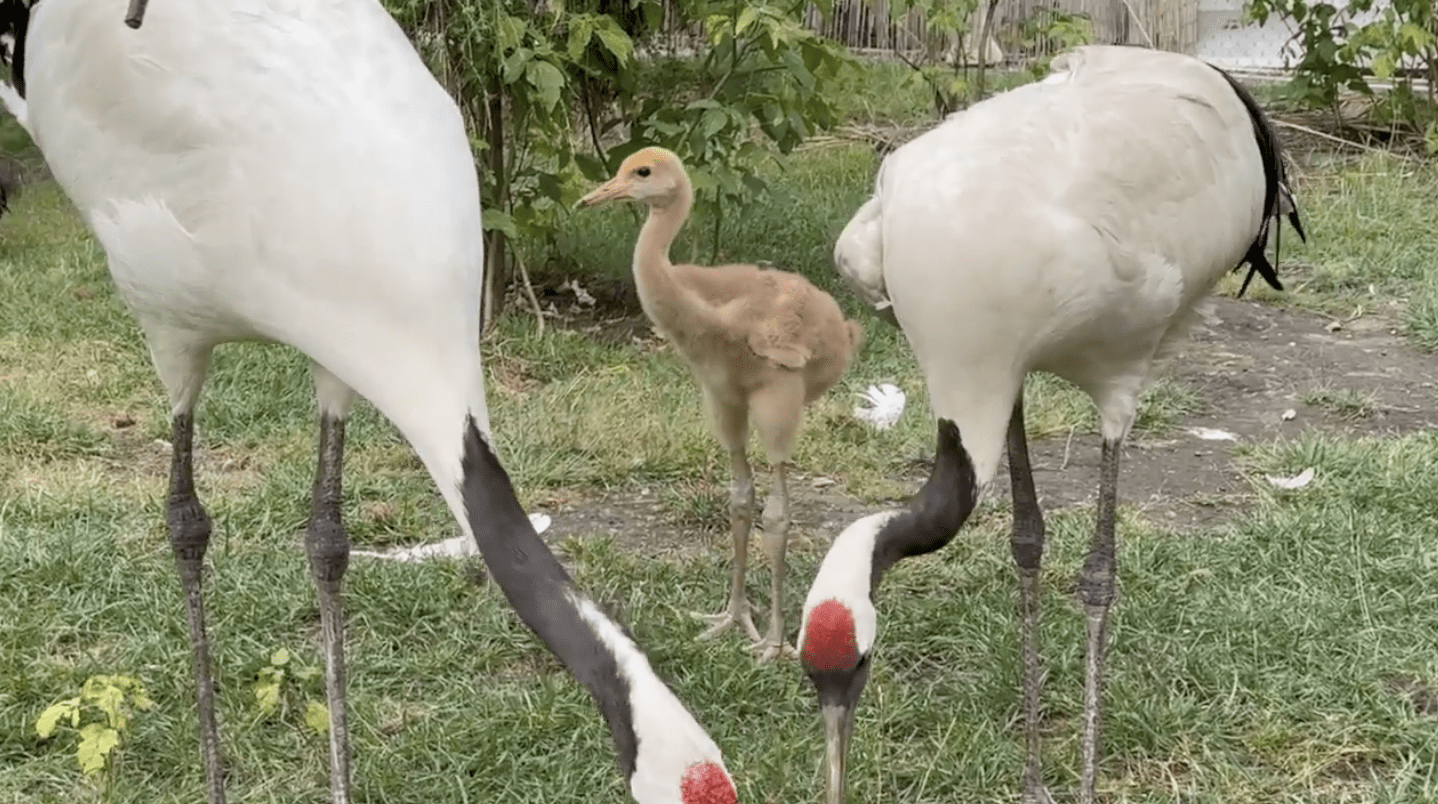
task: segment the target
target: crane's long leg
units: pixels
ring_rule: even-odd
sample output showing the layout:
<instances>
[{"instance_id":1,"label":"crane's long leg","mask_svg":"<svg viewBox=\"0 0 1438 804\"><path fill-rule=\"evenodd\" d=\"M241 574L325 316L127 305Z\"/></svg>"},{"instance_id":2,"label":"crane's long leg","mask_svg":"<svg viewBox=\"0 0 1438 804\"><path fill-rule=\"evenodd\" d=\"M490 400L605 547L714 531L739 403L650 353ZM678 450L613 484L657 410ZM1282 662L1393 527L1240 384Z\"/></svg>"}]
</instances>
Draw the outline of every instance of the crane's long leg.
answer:
<instances>
[{"instance_id":1,"label":"crane's long leg","mask_svg":"<svg viewBox=\"0 0 1438 804\"><path fill-rule=\"evenodd\" d=\"M341 522L342 470L345 425L344 418L325 411L320 420L319 458L313 492L312 513L306 529L306 547L312 576L316 585L320 612L326 672L326 694L330 720L331 790L334 804L348 804L350 797L350 783L345 696L344 634L341 583L348 564L350 542Z\"/></svg>"},{"instance_id":2,"label":"crane's long leg","mask_svg":"<svg viewBox=\"0 0 1438 804\"><path fill-rule=\"evenodd\" d=\"M189 634L193 652L201 746L206 772L208 804L225 804L225 789L220 739L215 709L215 695L210 667L209 646L205 625L202 592L203 559L212 531L211 520L196 496L193 475L193 413L188 411L174 416L172 427L172 459L169 494L167 501L167 520L172 548L184 595Z\"/></svg>"},{"instance_id":3,"label":"crane's long leg","mask_svg":"<svg viewBox=\"0 0 1438 804\"><path fill-rule=\"evenodd\" d=\"M773 461L773 489L766 502L762 516L764 532L763 547L771 568L771 615L768 634L753 646L761 664L780 657L797 658L796 649L784 641L783 620L783 606L786 569L786 551L790 519L786 476L787 461Z\"/></svg>"},{"instance_id":4,"label":"crane's long leg","mask_svg":"<svg viewBox=\"0 0 1438 804\"><path fill-rule=\"evenodd\" d=\"M711 623L711 627L700 635L699 639L711 639L737 626L742 627L747 635L755 641L761 639L752 619L751 607L745 592L749 537L752 530L755 499L752 474L742 441L737 449L731 449L730 520L733 552L730 589L726 609L714 615L698 615L703 619Z\"/></svg>"},{"instance_id":5,"label":"crane's long leg","mask_svg":"<svg viewBox=\"0 0 1438 804\"><path fill-rule=\"evenodd\" d=\"M1080 804L1092 804L1095 796L1103 672L1106 647L1106 631L1108 614L1114 595L1116 564L1115 524L1116 520L1116 490L1121 439L1109 440L1103 441L1096 531L1079 580L1079 594L1085 611L1087 634L1084 709L1081 752Z\"/></svg>"},{"instance_id":6,"label":"crane's long leg","mask_svg":"<svg viewBox=\"0 0 1438 804\"><path fill-rule=\"evenodd\" d=\"M1026 743L1023 788L1023 804L1051 804L1052 800L1042 781L1040 749L1040 702L1043 679L1043 669L1038 649L1040 625L1040 566L1044 546L1045 526L1035 491L1024 426L1022 390L1015 403L1008 426L1007 447L1011 482L1014 525L1011 540L1020 592L1021 626L1021 648L1023 667L1024 726Z\"/></svg>"},{"instance_id":7,"label":"crane's long leg","mask_svg":"<svg viewBox=\"0 0 1438 804\"><path fill-rule=\"evenodd\" d=\"M733 548L731 579L727 605L716 615L696 613L696 617L711 623L711 627L700 635L701 640L711 639L737 626L742 627L750 638L757 641L760 636L752 620L751 607L745 592L749 537L752 530L755 494L752 475L747 456L748 426L748 404L727 401L716 396L709 387L701 384L705 408L710 417L716 439L729 452L731 469L729 496L730 525Z\"/></svg>"}]
</instances>

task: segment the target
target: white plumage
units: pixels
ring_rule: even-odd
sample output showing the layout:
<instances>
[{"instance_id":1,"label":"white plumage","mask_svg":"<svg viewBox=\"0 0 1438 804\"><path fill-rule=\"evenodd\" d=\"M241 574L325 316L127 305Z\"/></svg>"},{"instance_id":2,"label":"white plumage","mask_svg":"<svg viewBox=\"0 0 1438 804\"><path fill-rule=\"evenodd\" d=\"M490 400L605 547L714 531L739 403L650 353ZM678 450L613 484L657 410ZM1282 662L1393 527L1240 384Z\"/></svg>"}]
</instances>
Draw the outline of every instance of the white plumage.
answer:
<instances>
[{"instance_id":1,"label":"white plumage","mask_svg":"<svg viewBox=\"0 0 1438 804\"><path fill-rule=\"evenodd\" d=\"M56 176L105 248L117 288L144 329L159 372L178 410L194 406L211 346L227 340L265 340L294 345L340 381L320 384L326 407L343 410L350 387L369 399L404 431L428 466L453 454L468 412L489 430L476 345L481 241L478 186L463 124L454 103L430 75L397 25L374 0L313 3L296 0L239 0L217 3L169 3L150 12L141 31L130 31L92 3L47 0L36 7L27 50L30 127ZM441 486L452 505L459 502L452 481ZM448 476L458 474L458 455L449 456Z\"/></svg>"},{"instance_id":2,"label":"white plumage","mask_svg":"<svg viewBox=\"0 0 1438 804\"><path fill-rule=\"evenodd\" d=\"M893 152L882 165L874 197L859 210L839 238L835 263L857 293L871 302L890 300L929 382L936 415L956 421L982 484L993 478L1002 451L1005 426L1023 376L1030 370L1051 371L1089 392L1098 407L1105 439L1125 436L1153 361L1184 332L1191 313L1222 275L1239 263L1264 218L1264 170L1248 113L1218 71L1187 56L1127 47L1090 47L1055 58L1051 78L1007 92L954 116Z\"/></svg>"},{"instance_id":3,"label":"white plumage","mask_svg":"<svg viewBox=\"0 0 1438 804\"><path fill-rule=\"evenodd\" d=\"M1087 392L1097 407L1104 442L1096 535L1078 584L1089 633L1080 802L1093 801L1105 632L1115 573L1114 522L1119 449L1134 420L1141 391L1160 361L1182 337L1220 276L1245 262L1274 287L1281 287L1264 253L1270 221L1285 212L1302 236L1274 131L1250 94L1217 69L1188 56L1129 47L1083 47L1054 59L1052 75L962 111L891 153L880 168L874 195L855 214L836 241L835 265L856 292L902 328L925 375L934 412L940 421L939 468L907 519L857 523L835 541L806 602L804 642L810 633L840 634L844 644L800 644L800 654L818 657L810 670L830 727L830 802L842 797L842 756L854 704L867 667L849 635L866 614L845 602L861 595L867 600L883 571L902 557L939 549L957 532L1007 447L1014 493L1014 548L1022 600L1027 752L1024 801L1048 801L1039 773L1038 743L1040 666L1036 650L1039 566L1044 533L1024 437L1022 387L1029 371L1051 371ZM810 612L823 610L823 627L810 630ZM871 571L853 573L855 561Z\"/></svg>"},{"instance_id":4,"label":"white plumage","mask_svg":"<svg viewBox=\"0 0 1438 804\"><path fill-rule=\"evenodd\" d=\"M0 17L15 51L16 85L0 95L32 135L56 177L104 248L116 287L141 326L172 407L174 453L167 513L195 651L202 744L210 804L224 802L225 789L199 582L211 524L194 491L192 472L193 415L213 347L227 341L267 341L296 347L312 360L321 416L319 465L305 543L319 594L330 714L331 789L336 804L350 800L340 586L350 551L339 516L345 414L359 393L395 424L417 451L468 539L476 539L492 573L521 616L593 694L610 725L635 798L644 804L733 801L734 789L714 743L651 669L636 646L577 590L526 519L483 434L489 427L478 347L482 242L478 181L462 117L388 13L374 0L166 0L128 28L114 8L93 0L44 0L30 9L18 0L3 0Z\"/></svg>"}]
</instances>

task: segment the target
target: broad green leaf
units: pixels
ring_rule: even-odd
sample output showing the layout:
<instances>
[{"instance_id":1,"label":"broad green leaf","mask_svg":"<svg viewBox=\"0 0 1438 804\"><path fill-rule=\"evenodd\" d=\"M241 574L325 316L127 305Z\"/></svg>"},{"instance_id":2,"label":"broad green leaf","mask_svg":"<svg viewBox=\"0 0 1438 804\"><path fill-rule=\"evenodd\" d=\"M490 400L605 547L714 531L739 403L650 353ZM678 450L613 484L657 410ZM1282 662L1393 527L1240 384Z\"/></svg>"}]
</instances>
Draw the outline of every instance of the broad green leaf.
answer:
<instances>
[{"instance_id":1,"label":"broad green leaf","mask_svg":"<svg viewBox=\"0 0 1438 804\"><path fill-rule=\"evenodd\" d=\"M1380 80L1385 80L1392 76L1395 68L1395 59L1391 53L1385 52L1379 54L1372 59L1371 68L1375 77Z\"/></svg>"},{"instance_id":2,"label":"broad green leaf","mask_svg":"<svg viewBox=\"0 0 1438 804\"><path fill-rule=\"evenodd\" d=\"M282 647L274 651L270 658L270 664L277 667L281 667L289 663L291 657L290 653L287 649Z\"/></svg>"},{"instance_id":3,"label":"broad green leaf","mask_svg":"<svg viewBox=\"0 0 1438 804\"><path fill-rule=\"evenodd\" d=\"M577 153L574 156L575 163L583 177L591 181L602 181L608 178L608 170L601 160L589 154Z\"/></svg>"},{"instance_id":4,"label":"broad green leaf","mask_svg":"<svg viewBox=\"0 0 1438 804\"><path fill-rule=\"evenodd\" d=\"M563 196L563 190L562 183L559 177L550 173L540 173L537 178L537 185L540 193L545 197L555 201L560 201Z\"/></svg>"},{"instance_id":5,"label":"broad green leaf","mask_svg":"<svg viewBox=\"0 0 1438 804\"><path fill-rule=\"evenodd\" d=\"M257 705L262 714L269 715L277 708L283 675L281 671L270 668L264 668L259 671L260 680L253 689Z\"/></svg>"},{"instance_id":6,"label":"broad green leaf","mask_svg":"<svg viewBox=\"0 0 1438 804\"><path fill-rule=\"evenodd\" d=\"M593 37L595 29L594 19L589 15L576 15L570 18L567 52L570 60L577 60L581 58Z\"/></svg>"},{"instance_id":7,"label":"broad green leaf","mask_svg":"<svg viewBox=\"0 0 1438 804\"><path fill-rule=\"evenodd\" d=\"M723 110L710 108L705 110L701 118L699 129L702 137L707 138L712 137L724 129L728 122L729 117Z\"/></svg>"},{"instance_id":8,"label":"broad green leaf","mask_svg":"<svg viewBox=\"0 0 1438 804\"><path fill-rule=\"evenodd\" d=\"M663 24L664 16L664 6L658 2L645 2L642 7L646 26L652 29L657 29Z\"/></svg>"},{"instance_id":9,"label":"broad green leaf","mask_svg":"<svg viewBox=\"0 0 1438 804\"><path fill-rule=\"evenodd\" d=\"M514 224L514 220L511 215L501 210L490 208L482 210L482 227L486 230L495 230L499 231L512 240L517 240L519 236Z\"/></svg>"},{"instance_id":10,"label":"broad green leaf","mask_svg":"<svg viewBox=\"0 0 1438 804\"><path fill-rule=\"evenodd\" d=\"M124 726L124 716L121 710L123 702L124 691L114 686L106 686L93 696L93 702L102 712L111 726L119 728Z\"/></svg>"},{"instance_id":11,"label":"broad green leaf","mask_svg":"<svg viewBox=\"0 0 1438 804\"><path fill-rule=\"evenodd\" d=\"M621 66L628 65L633 56L634 50L633 40L609 17L601 17L596 32L600 41L604 46L619 62Z\"/></svg>"},{"instance_id":12,"label":"broad green leaf","mask_svg":"<svg viewBox=\"0 0 1438 804\"><path fill-rule=\"evenodd\" d=\"M717 47L730 33L729 24L730 18L723 15L711 15L704 20L704 27L711 47Z\"/></svg>"},{"instance_id":13,"label":"broad green leaf","mask_svg":"<svg viewBox=\"0 0 1438 804\"><path fill-rule=\"evenodd\" d=\"M565 76L558 68L546 61L534 60L526 67L526 77L529 83L538 90L541 104L546 112L552 112L559 102L561 93L565 83Z\"/></svg>"},{"instance_id":14,"label":"broad green leaf","mask_svg":"<svg viewBox=\"0 0 1438 804\"><path fill-rule=\"evenodd\" d=\"M327 733L329 725L329 714L325 705L315 701L308 701L304 717L305 724L321 734Z\"/></svg>"},{"instance_id":15,"label":"broad green leaf","mask_svg":"<svg viewBox=\"0 0 1438 804\"><path fill-rule=\"evenodd\" d=\"M1403 24L1399 31L1399 37L1407 41L1412 50L1416 52L1434 42L1434 34L1411 20Z\"/></svg>"},{"instance_id":16,"label":"broad green leaf","mask_svg":"<svg viewBox=\"0 0 1438 804\"><path fill-rule=\"evenodd\" d=\"M81 700L77 697L58 702L45 709L37 719L36 728L38 735L42 739L50 737L56 729L61 718L71 714L77 710Z\"/></svg>"},{"instance_id":17,"label":"broad green leaf","mask_svg":"<svg viewBox=\"0 0 1438 804\"><path fill-rule=\"evenodd\" d=\"M527 73L527 66L533 57L533 52L527 48L519 48L504 59L502 64L501 77L505 84L514 84Z\"/></svg>"},{"instance_id":18,"label":"broad green leaf","mask_svg":"<svg viewBox=\"0 0 1438 804\"><path fill-rule=\"evenodd\" d=\"M735 32L736 36L742 35L759 17L759 8L754 5L746 5L740 13L735 24Z\"/></svg>"},{"instance_id":19,"label":"broad green leaf","mask_svg":"<svg viewBox=\"0 0 1438 804\"><path fill-rule=\"evenodd\" d=\"M87 774L92 774L104 768L107 754L119 744L119 734L117 730L92 722L80 730L81 739L76 751L76 756L82 770Z\"/></svg>"},{"instance_id":20,"label":"broad green leaf","mask_svg":"<svg viewBox=\"0 0 1438 804\"><path fill-rule=\"evenodd\" d=\"M501 53L517 48L521 44L526 26L524 20L501 13L498 21L497 30L497 43Z\"/></svg>"},{"instance_id":21,"label":"broad green leaf","mask_svg":"<svg viewBox=\"0 0 1438 804\"><path fill-rule=\"evenodd\" d=\"M782 51L782 59L790 75L795 79L806 94L813 92L815 88L815 79L804 64L798 53L791 49Z\"/></svg>"}]
</instances>

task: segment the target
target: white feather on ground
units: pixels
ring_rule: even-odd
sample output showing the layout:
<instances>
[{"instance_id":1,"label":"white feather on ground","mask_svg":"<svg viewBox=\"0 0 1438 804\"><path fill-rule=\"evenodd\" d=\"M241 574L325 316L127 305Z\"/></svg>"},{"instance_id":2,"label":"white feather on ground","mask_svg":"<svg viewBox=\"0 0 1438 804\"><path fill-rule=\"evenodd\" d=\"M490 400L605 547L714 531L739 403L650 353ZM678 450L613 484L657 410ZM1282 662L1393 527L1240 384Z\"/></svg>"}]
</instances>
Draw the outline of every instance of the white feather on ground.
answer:
<instances>
[{"instance_id":1,"label":"white feather on ground","mask_svg":"<svg viewBox=\"0 0 1438 804\"><path fill-rule=\"evenodd\" d=\"M1304 470L1297 475L1290 477L1284 477L1269 475L1265 475L1268 482L1275 487L1288 490L1294 490L1306 487L1315 477L1315 469L1311 467Z\"/></svg>"},{"instance_id":2,"label":"white feather on ground","mask_svg":"<svg viewBox=\"0 0 1438 804\"><path fill-rule=\"evenodd\" d=\"M854 409L855 418L871 423L876 429L885 430L895 424L904 411L906 403L906 395L901 389L890 383L883 383L877 386L872 385L864 392L858 394L868 405L857 405Z\"/></svg>"},{"instance_id":3,"label":"white feather on ground","mask_svg":"<svg viewBox=\"0 0 1438 804\"><path fill-rule=\"evenodd\" d=\"M479 555L474 539L465 535L461 535L433 543L420 545L409 548L401 548L380 552L373 551L353 550L352 555L407 562L445 558L456 559ZM551 517L542 513L531 513L529 518L537 533L543 533L551 523Z\"/></svg>"}]
</instances>

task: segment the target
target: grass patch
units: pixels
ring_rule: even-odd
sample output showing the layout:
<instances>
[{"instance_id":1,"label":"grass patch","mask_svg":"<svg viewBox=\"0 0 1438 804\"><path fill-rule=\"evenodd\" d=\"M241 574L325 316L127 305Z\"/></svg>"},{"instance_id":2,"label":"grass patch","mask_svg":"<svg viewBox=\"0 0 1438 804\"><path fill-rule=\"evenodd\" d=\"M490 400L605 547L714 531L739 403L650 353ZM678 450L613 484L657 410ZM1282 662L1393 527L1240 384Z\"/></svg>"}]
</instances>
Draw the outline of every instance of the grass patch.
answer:
<instances>
[{"instance_id":1,"label":"grass patch","mask_svg":"<svg viewBox=\"0 0 1438 804\"><path fill-rule=\"evenodd\" d=\"M1255 285L1255 298L1278 301L1342 318L1376 314L1394 318L1411 341L1424 349L1438 349L1438 271L1430 257L1438 246L1438 165L1408 163L1378 152L1347 163L1319 164L1298 178L1299 201L1311 239L1304 245L1288 228L1283 232L1283 277L1289 292L1279 293ZM1226 290L1235 292L1241 277L1231 277L1223 283Z\"/></svg>"},{"instance_id":2,"label":"grass patch","mask_svg":"<svg viewBox=\"0 0 1438 804\"><path fill-rule=\"evenodd\" d=\"M1372 395L1349 389L1334 390L1326 388L1316 388L1305 392L1301 398L1304 403L1321 407L1338 416L1352 420L1362 420L1371 417L1377 410L1376 402Z\"/></svg>"}]
</instances>

